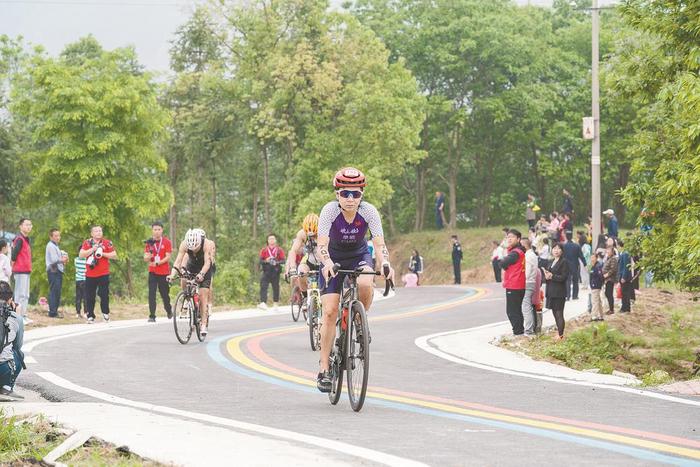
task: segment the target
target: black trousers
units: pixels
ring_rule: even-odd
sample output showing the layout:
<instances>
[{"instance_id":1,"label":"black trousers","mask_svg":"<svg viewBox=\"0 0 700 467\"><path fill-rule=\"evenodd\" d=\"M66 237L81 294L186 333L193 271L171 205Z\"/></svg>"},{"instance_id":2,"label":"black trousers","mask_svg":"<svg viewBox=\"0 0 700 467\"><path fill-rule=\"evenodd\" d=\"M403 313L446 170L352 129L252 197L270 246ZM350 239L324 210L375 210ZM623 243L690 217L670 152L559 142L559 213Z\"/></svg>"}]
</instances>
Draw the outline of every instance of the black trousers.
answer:
<instances>
[{"instance_id":1,"label":"black trousers","mask_svg":"<svg viewBox=\"0 0 700 467\"><path fill-rule=\"evenodd\" d=\"M85 283L85 292L86 314L88 318L94 318L95 316L94 312L96 301L96 295L99 295L101 311L104 314L109 314L109 284L110 276L108 274L100 277L87 277Z\"/></svg>"},{"instance_id":2,"label":"black trousers","mask_svg":"<svg viewBox=\"0 0 700 467\"><path fill-rule=\"evenodd\" d=\"M453 260L454 285L455 284L461 284L461 263L462 262Z\"/></svg>"},{"instance_id":3,"label":"black trousers","mask_svg":"<svg viewBox=\"0 0 700 467\"><path fill-rule=\"evenodd\" d=\"M82 305L85 300L85 280L81 281L75 281L75 305L76 313L79 314L81 313Z\"/></svg>"},{"instance_id":4,"label":"black trousers","mask_svg":"<svg viewBox=\"0 0 700 467\"><path fill-rule=\"evenodd\" d=\"M607 299L608 303L608 311L610 312L614 312L614 289L615 283L611 281L609 281L605 283L605 295Z\"/></svg>"},{"instance_id":5,"label":"black trousers","mask_svg":"<svg viewBox=\"0 0 700 467\"><path fill-rule=\"evenodd\" d=\"M49 285L49 296L48 300L49 304L49 313L47 314L51 317L54 317L58 315L58 308L60 304L63 274L59 270L54 272L47 272Z\"/></svg>"},{"instance_id":6,"label":"black trousers","mask_svg":"<svg viewBox=\"0 0 700 467\"><path fill-rule=\"evenodd\" d=\"M522 335L524 332L524 320L522 312L522 303L525 293L525 289L506 289L506 310L507 316L511 324L514 335Z\"/></svg>"},{"instance_id":7,"label":"black trousers","mask_svg":"<svg viewBox=\"0 0 700 467\"><path fill-rule=\"evenodd\" d=\"M571 299L569 298L577 299L579 294L580 268L572 268L570 263L569 265L569 275L567 276L566 283L567 290L566 295L566 299Z\"/></svg>"},{"instance_id":8,"label":"black trousers","mask_svg":"<svg viewBox=\"0 0 700 467\"><path fill-rule=\"evenodd\" d=\"M501 272L502 270L500 266L500 262L497 258L492 260L492 265L494 273L495 281L498 283L500 283L502 279L501 278Z\"/></svg>"},{"instance_id":9,"label":"black trousers","mask_svg":"<svg viewBox=\"0 0 700 467\"><path fill-rule=\"evenodd\" d=\"M267 302L268 294L268 286L272 284L273 296L273 302L279 302L280 290L279 284L280 278L280 271L276 270L263 272L260 285L260 301L263 303Z\"/></svg>"},{"instance_id":10,"label":"black trousers","mask_svg":"<svg viewBox=\"0 0 700 467\"><path fill-rule=\"evenodd\" d=\"M148 298L149 302L149 317L155 318L156 306L156 291L159 291L166 313L171 314L171 306L169 292L169 285L166 279L168 275L159 275L149 272L148 286L149 290L149 294Z\"/></svg>"},{"instance_id":11,"label":"black trousers","mask_svg":"<svg viewBox=\"0 0 700 467\"><path fill-rule=\"evenodd\" d=\"M631 312L631 302L632 296L634 292L634 283L629 281L625 281L627 282L621 284L622 298L622 302L620 312Z\"/></svg>"}]
</instances>

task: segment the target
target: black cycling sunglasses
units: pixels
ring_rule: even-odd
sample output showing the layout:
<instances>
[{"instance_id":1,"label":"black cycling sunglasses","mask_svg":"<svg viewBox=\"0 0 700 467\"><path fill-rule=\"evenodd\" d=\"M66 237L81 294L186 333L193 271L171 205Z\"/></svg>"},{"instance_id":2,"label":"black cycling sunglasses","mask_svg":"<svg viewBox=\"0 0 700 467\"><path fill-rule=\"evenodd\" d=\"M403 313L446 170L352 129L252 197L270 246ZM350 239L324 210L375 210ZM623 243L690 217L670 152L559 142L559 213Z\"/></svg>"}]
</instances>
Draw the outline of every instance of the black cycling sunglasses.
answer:
<instances>
[{"instance_id":1,"label":"black cycling sunglasses","mask_svg":"<svg viewBox=\"0 0 700 467\"><path fill-rule=\"evenodd\" d=\"M343 198L347 198L352 197L353 199L357 199L362 197L362 191L344 190L340 190L336 192Z\"/></svg>"}]
</instances>

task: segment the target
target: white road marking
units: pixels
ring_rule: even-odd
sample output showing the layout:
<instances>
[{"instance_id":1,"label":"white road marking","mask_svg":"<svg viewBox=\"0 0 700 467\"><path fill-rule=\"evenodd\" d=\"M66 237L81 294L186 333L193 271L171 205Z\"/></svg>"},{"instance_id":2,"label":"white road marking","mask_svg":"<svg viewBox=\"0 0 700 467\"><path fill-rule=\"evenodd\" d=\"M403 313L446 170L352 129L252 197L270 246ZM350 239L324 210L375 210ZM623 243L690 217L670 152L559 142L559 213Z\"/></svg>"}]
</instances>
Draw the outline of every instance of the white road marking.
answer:
<instances>
[{"instance_id":1,"label":"white road marking","mask_svg":"<svg viewBox=\"0 0 700 467\"><path fill-rule=\"evenodd\" d=\"M25 363L32 364L36 364L38 363L35 358L34 358L30 356L25 356L24 361Z\"/></svg>"},{"instance_id":2,"label":"white road marking","mask_svg":"<svg viewBox=\"0 0 700 467\"><path fill-rule=\"evenodd\" d=\"M473 362L442 351L433 346L429 343L431 339L454 333L479 329L494 326L501 323L490 324L462 330L439 333L418 337L414 342L416 346L423 350L440 358L459 364L499 373L536 379L557 383L568 384L614 390L627 393L673 402L683 404L700 407L700 401L696 401L673 396L635 388L582 381L577 381L538 374L527 373Z\"/></svg>"},{"instance_id":3,"label":"white road marking","mask_svg":"<svg viewBox=\"0 0 700 467\"><path fill-rule=\"evenodd\" d=\"M302 442L309 445L325 449L329 449L356 457L387 465L407 467L425 467L426 464L369 449L315 436L239 421L231 419L146 403L123 398L78 385L50 372L39 372L37 375L57 386L114 404L127 406L148 411L185 418L251 432L295 442Z\"/></svg>"},{"instance_id":4,"label":"white road marking","mask_svg":"<svg viewBox=\"0 0 700 467\"><path fill-rule=\"evenodd\" d=\"M465 429L464 432L473 433L495 433L496 430L488 429Z\"/></svg>"}]
</instances>

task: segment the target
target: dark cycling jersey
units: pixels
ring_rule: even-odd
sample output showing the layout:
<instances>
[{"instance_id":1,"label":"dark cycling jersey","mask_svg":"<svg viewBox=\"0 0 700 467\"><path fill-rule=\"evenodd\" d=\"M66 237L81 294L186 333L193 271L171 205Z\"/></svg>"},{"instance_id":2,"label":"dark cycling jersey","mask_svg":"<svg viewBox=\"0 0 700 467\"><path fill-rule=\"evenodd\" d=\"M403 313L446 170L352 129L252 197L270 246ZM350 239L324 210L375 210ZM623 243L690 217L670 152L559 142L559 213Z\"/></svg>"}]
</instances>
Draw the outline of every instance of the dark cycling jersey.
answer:
<instances>
[{"instance_id":1,"label":"dark cycling jersey","mask_svg":"<svg viewBox=\"0 0 700 467\"><path fill-rule=\"evenodd\" d=\"M329 254L334 261L362 256L368 252L367 243L365 239L368 229L374 237L383 237L383 231L380 214L372 204L362 201L352 222L347 222L343 216L341 207L336 200L325 205L320 214L318 228L319 236L329 236Z\"/></svg>"}]
</instances>

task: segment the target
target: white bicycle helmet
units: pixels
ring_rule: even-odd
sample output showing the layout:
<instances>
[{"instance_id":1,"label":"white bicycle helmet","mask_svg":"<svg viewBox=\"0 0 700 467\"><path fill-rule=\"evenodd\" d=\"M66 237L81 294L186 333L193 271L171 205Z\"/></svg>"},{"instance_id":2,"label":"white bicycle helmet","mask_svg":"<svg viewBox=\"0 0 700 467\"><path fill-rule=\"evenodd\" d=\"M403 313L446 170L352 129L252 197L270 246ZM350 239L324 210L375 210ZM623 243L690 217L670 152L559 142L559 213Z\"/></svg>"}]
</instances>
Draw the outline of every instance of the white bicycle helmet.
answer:
<instances>
[{"instance_id":1,"label":"white bicycle helmet","mask_svg":"<svg viewBox=\"0 0 700 467\"><path fill-rule=\"evenodd\" d=\"M187 249L192 250L199 248L202 243L204 236L204 231L200 229L190 229L186 232L185 239Z\"/></svg>"}]
</instances>

